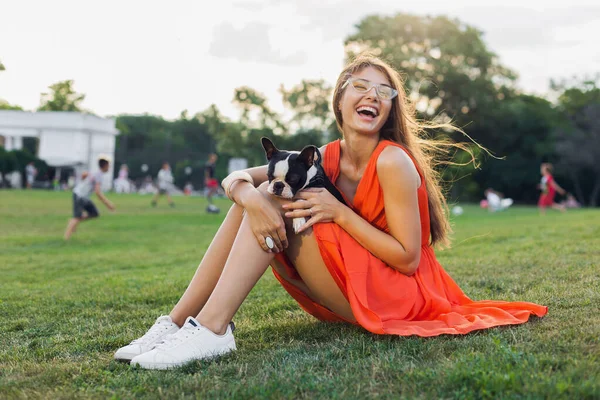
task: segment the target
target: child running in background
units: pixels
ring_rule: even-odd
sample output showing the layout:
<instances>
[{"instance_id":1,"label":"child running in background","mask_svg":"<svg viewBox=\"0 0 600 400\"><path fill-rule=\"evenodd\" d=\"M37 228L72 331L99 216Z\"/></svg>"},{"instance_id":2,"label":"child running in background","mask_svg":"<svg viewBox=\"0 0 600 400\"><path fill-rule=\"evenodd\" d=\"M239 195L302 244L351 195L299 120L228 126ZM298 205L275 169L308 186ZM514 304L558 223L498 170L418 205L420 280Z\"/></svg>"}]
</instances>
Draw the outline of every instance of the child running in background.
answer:
<instances>
[{"instance_id":1,"label":"child running in background","mask_svg":"<svg viewBox=\"0 0 600 400\"><path fill-rule=\"evenodd\" d=\"M562 195L566 194L565 190L557 184L552 175L552 164L548 163L541 163L540 172L542 176L541 182L538 187L542 192L538 202L538 206L542 215L545 215L546 209L548 207L559 210L562 212L566 211L564 205L557 204L554 200L557 191Z\"/></svg>"},{"instance_id":2,"label":"child running in background","mask_svg":"<svg viewBox=\"0 0 600 400\"><path fill-rule=\"evenodd\" d=\"M73 188L73 216L70 220L64 235L64 240L69 240L71 236L75 231L79 223L89 219L96 218L100 215L95 205L90 199L91 194L95 193L97 196L105 205L110 210L114 210L115 206L106 198L102 192L101 187L104 174L109 170L110 163L107 157L101 156L98 162L100 170L95 173L86 175L84 179ZM86 215L82 214L85 210Z\"/></svg>"}]
</instances>

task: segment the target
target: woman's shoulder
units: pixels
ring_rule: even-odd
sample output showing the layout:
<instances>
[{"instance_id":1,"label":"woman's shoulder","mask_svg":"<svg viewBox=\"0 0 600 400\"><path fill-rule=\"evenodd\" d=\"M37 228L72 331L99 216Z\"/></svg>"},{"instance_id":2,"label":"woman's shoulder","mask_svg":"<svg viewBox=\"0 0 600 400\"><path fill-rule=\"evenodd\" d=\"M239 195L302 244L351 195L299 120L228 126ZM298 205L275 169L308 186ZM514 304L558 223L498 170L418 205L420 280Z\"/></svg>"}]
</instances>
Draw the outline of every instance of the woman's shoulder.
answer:
<instances>
[{"instance_id":1,"label":"woman's shoulder","mask_svg":"<svg viewBox=\"0 0 600 400\"><path fill-rule=\"evenodd\" d=\"M327 148L328 144L326 144L322 146L319 148L320 154L321 152L322 156L324 156Z\"/></svg>"},{"instance_id":2,"label":"woman's shoulder","mask_svg":"<svg viewBox=\"0 0 600 400\"><path fill-rule=\"evenodd\" d=\"M409 180L414 180L420 184L420 175L412 158L404 148L394 145L387 145L381 152L377 160L377 174L386 177L393 177L402 181Z\"/></svg>"},{"instance_id":3,"label":"woman's shoulder","mask_svg":"<svg viewBox=\"0 0 600 400\"><path fill-rule=\"evenodd\" d=\"M333 146L339 146L339 139L338 139L336 140L335 140L325 144L318 148L319 151L324 159L325 158L325 154L327 150L328 147Z\"/></svg>"},{"instance_id":4,"label":"woman's shoulder","mask_svg":"<svg viewBox=\"0 0 600 400\"><path fill-rule=\"evenodd\" d=\"M417 169L413 160L406 150L399 146L391 145L387 145L381 152L377 160L377 168L399 168L403 170L407 170L413 172L418 175Z\"/></svg>"}]
</instances>

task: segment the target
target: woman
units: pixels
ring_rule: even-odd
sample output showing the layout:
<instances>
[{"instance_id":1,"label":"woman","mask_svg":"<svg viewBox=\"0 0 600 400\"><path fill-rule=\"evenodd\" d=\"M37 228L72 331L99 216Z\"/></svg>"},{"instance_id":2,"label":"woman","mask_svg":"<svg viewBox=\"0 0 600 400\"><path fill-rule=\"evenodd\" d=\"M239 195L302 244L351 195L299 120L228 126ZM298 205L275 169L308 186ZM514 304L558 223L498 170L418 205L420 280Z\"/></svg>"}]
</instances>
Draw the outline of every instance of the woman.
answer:
<instances>
[{"instance_id":1,"label":"woman","mask_svg":"<svg viewBox=\"0 0 600 400\"><path fill-rule=\"evenodd\" d=\"M277 199L266 193L267 167L253 168L224 181L224 188L235 203L217 233L188 288L169 316L160 317L146 335L119 350L114 358L127 359L145 368L171 368L192 360L225 353L235 349L230 320L269 264L280 282L307 312L322 320L355 323L377 334L433 336L443 334L460 334L494 326L526 322L531 314L545 315L548 308L530 303L472 302L437 263L432 246L446 243L449 226L443 211L445 205L431 163L423 150L435 148L435 144L418 138L419 129L405 99L399 75L385 63L375 58L360 57L347 66L338 79L333 100L336 119L344 138L321 148L326 173L346 197L346 206L323 189L312 189L301 192L293 202ZM293 217L311 217L301 232L295 235L290 227Z\"/></svg>"}]
</instances>

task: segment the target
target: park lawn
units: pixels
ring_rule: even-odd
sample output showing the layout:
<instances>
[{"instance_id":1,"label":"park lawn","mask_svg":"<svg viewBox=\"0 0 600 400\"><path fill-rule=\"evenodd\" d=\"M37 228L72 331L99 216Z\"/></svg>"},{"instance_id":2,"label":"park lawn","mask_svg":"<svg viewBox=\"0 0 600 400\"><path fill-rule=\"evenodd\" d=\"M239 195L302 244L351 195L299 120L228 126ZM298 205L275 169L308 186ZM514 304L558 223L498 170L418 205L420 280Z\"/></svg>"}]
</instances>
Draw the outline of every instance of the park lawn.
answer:
<instances>
[{"instance_id":1,"label":"park lawn","mask_svg":"<svg viewBox=\"0 0 600 400\"><path fill-rule=\"evenodd\" d=\"M600 210L577 210L540 217L534 207L518 207L494 215L468 205L463 216L452 218L455 230L453 249L437 252L440 262L472 299L528 300L549 306L549 314L524 325L498 328L462 336L444 336L432 338L376 336L351 325L321 323L302 311L267 271L235 317L238 351L216 360L194 363L172 371L145 371L111 359L115 350L145 332L157 316L167 313L181 295L224 215L206 215L204 198L176 198L177 208L169 209L164 199L153 209L148 196L108 194L119 209L112 215L99 204L101 219L81 225L69 244L61 239L71 211L71 193L35 191L0 191L0 398L249 398L256 397L285 398L600 398ZM227 200L219 200L220 207L227 208Z\"/></svg>"}]
</instances>

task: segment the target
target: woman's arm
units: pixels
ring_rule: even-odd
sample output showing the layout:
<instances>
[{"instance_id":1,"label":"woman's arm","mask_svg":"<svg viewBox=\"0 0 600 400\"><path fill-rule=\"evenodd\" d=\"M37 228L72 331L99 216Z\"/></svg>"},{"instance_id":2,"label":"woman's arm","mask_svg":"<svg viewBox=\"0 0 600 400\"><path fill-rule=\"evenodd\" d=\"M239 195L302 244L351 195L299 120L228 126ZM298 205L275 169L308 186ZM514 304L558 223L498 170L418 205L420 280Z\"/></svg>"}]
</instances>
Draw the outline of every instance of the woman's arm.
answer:
<instances>
[{"instance_id":1,"label":"woman's arm","mask_svg":"<svg viewBox=\"0 0 600 400\"><path fill-rule=\"evenodd\" d=\"M232 182L230 192L235 203L244 207L244 201L247 201L250 194L254 194L258 190L253 190L269 179L267 177L267 165L257 167L249 168L242 171L249 174L252 178L254 185L252 185L248 182L241 180Z\"/></svg>"},{"instance_id":2,"label":"woman's arm","mask_svg":"<svg viewBox=\"0 0 600 400\"><path fill-rule=\"evenodd\" d=\"M252 176L255 186L244 180L237 180L231 183L230 194L233 201L245 209L252 231L260 246L267 252L279 252L288 247L285 224L280 213L265 197L257 188L260 185L267 180L267 166L262 166L243 170ZM274 249L269 249L266 243L266 237L271 237L275 245Z\"/></svg>"},{"instance_id":3,"label":"woman's arm","mask_svg":"<svg viewBox=\"0 0 600 400\"><path fill-rule=\"evenodd\" d=\"M268 180L267 175L268 166L266 165L262 165L264 166L260 166L246 169L244 171L250 174L253 178L255 187L257 187L264 182Z\"/></svg>"},{"instance_id":4,"label":"woman's arm","mask_svg":"<svg viewBox=\"0 0 600 400\"><path fill-rule=\"evenodd\" d=\"M410 276L416 271L419 264L421 251L421 229L418 203L417 190L421 182L417 171L410 157L400 148L389 146L381 154L377 163L377 172L384 196L384 204L387 222L390 230L390 235L376 228L347 207L336 222L364 247L377 257L396 270Z\"/></svg>"}]
</instances>

